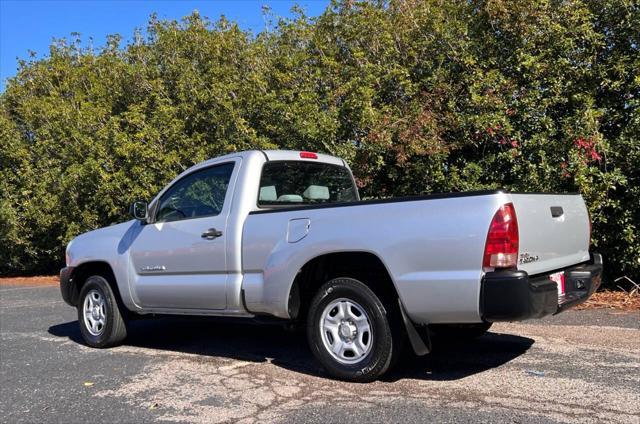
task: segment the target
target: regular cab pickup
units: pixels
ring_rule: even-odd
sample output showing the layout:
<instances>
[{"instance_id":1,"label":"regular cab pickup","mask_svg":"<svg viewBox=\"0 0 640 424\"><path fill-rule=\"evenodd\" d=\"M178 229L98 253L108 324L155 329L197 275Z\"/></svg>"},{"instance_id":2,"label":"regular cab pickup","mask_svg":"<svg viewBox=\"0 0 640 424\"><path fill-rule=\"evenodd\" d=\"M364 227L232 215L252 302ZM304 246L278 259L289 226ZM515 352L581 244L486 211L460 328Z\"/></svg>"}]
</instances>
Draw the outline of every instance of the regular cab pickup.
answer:
<instances>
[{"instance_id":1,"label":"regular cab pickup","mask_svg":"<svg viewBox=\"0 0 640 424\"><path fill-rule=\"evenodd\" d=\"M602 270L602 256L590 252L590 218L580 194L519 194L500 190L444 194L377 200L361 200L350 169L344 160L327 155L293 151L246 151L208 160L185 171L163 189L151 202L136 202L130 207L134 220L78 235L66 248L66 266L60 273L62 298L77 309L82 336L88 345L100 348L113 346L125 340L128 321L140 315L167 314L227 316L252 318L263 315L305 324L311 351L332 377L356 381L370 381L388 371L406 343L418 354L429 353L432 333L467 338L487 332L492 322L525 320L558 313L585 300L599 287Z\"/></svg>"}]
</instances>

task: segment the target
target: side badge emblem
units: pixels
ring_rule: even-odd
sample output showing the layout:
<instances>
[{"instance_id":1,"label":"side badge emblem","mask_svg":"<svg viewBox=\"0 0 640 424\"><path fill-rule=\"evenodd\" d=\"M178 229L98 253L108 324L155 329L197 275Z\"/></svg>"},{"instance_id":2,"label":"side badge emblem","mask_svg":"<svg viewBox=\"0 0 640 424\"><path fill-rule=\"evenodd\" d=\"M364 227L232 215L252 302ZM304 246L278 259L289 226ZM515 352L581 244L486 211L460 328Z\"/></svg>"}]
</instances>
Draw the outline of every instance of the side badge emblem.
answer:
<instances>
[{"instance_id":1,"label":"side badge emblem","mask_svg":"<svg viewBox=\"0 0 640 424\"><path fill-rule=\"evenodd\" d=\"M166 269L166 267L162 265L158 265L154 266L146 266L141 268L141 272L146 272L161 271L165 271Z\"/></svg>"}]
</instances>

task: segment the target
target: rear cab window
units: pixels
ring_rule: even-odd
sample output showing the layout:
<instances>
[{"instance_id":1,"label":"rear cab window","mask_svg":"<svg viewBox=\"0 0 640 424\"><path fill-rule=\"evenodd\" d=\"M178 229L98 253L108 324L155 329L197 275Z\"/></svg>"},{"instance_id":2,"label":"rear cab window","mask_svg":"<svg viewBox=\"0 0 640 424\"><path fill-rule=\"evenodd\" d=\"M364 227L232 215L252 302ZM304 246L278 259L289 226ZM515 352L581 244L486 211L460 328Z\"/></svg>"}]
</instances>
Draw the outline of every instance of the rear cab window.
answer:
<instances>
[{"instance_id":1,"label":"rear cab window","mask_svg":"<svg viewBox=\"0 0 640 424\"><path fill-rule=\"evenodd\" d=\"M351 174L347 167L319 162L295 161L271 161L264 164L262 170L258 200L258 208L269 208L283 206L310 205L359 201L358 194Z\"/></svg>"}]
</instances>

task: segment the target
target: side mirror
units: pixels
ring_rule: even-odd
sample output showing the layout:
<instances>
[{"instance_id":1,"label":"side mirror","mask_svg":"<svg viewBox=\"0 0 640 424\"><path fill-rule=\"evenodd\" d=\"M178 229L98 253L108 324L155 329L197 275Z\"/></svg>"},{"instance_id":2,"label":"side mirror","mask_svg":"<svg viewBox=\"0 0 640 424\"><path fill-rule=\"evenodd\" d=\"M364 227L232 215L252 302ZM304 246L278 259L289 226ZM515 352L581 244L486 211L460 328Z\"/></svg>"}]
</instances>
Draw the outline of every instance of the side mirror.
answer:
<instances>
[{"instance_id":1,"label":"side mirror","mask_svg":"<svg viewBox=\"0 0 640 424\"><path fill-rule=\"evenodd\" d=\"M130 213L136 220L146 221L148 214L148 205L146 201L136 201L131 204L130 209Z\"/></svg>"}]
</instances>

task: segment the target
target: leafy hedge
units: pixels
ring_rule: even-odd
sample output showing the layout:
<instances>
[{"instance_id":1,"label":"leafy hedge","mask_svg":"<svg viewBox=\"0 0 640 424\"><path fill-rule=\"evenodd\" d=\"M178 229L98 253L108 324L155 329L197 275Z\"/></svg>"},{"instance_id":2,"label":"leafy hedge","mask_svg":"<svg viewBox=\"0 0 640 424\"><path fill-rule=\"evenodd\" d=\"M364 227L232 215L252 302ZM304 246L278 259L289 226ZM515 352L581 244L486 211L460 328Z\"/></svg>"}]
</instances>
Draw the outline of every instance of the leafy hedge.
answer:
<instances>
[{"instance_id":1,"label":"leafy hedge","mask_svg":"<svg viewBox=\"0 0 640 424\"><path fill-rule=\"evenodd\" d=\"M634 0L403 1L383 2L333 2L319 18L309 19L299 10L291 20L268 16L267 30L255 35L222 18L213 23L195 12L180 22L151 19L146 31L125 44L115 35L101 49L86 48L79 38L55 41L47 58L24 61L0 98L0 273L53 272L63 260L64 245L78 233L126 219L127 205L136 198L149 198L180 171L201 160L227 152L255 148L289 148L326 152L346 158L352 165L364 196L388 196L501 187L522 191L581 191L588 204L593 221L593 245L606 256L609 281L624 274L637 279L640 273L640 111L640 5Z\"/></svg>"}]
</instances>

